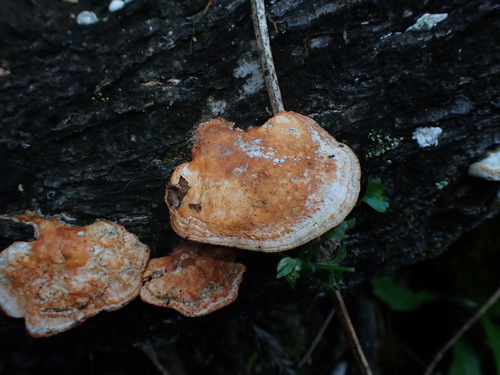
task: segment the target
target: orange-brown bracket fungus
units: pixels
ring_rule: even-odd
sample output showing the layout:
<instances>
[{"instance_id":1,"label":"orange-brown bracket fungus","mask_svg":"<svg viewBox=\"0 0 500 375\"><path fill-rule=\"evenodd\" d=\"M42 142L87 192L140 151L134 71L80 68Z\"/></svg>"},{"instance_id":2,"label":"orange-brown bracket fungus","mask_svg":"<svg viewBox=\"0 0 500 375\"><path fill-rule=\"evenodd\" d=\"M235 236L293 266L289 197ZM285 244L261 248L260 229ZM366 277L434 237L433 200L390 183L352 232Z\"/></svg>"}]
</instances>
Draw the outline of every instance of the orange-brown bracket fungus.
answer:
<instances>
[{"instance_id":1,"label":"orange-brown bracket fungus","mask_svg":"<svg viewBox=\"0 0 500 375\"><path fill-rule=\"evenodd\" d=\"M57 217L45 218L35 214L16 215L13 219L34 225L36 240L31 242L16 242L0 253L0 306L10 317L25 318L27 331L34 337L47 337L67 330L104 310L110 311L119 309L137 296L142 284L142 276L149 257L149 248L138 240L136 236L126 231L124 227L115 223L106 221L97 221L87 226L72 226L60 222Z\"/></svg>"},{"instance_id":2,"label":"orange-brown bracket fungus","mask_svg":"<svg viewBox=\"0 0 500 375\"><path fill-rule=\"evenodd\" d=\"M357 157L349 147L338 142L311 118L292 112L281 112L267 121L263 126L244 131L233 128L233 123L217 119L202 124L196 131L191 162L178 166L171 177L165 198L170 211L171 226L180 236L194 241L258 251L276 252L295 248L317 237L342 222L355 205L360 189L360 167Z\"/></svg>"},{"instance_id":3,"label":"orange-brown bracket fungus","mask_svg":"<svg viewBox=\"0 0 500 375\"><path fill-rule=\"evenodd\" d=\"M201 244L187 241L175 248L171 255L166 257L151 259L144 274L145 282L140 292L141 299L150 304L172 308L186 316L193 317L205 315L230 304L237 298L239 286L245 269L244 265L233 262L235 254L234 249L221 247L215 248Z\"/></svg>"}]
</instances>

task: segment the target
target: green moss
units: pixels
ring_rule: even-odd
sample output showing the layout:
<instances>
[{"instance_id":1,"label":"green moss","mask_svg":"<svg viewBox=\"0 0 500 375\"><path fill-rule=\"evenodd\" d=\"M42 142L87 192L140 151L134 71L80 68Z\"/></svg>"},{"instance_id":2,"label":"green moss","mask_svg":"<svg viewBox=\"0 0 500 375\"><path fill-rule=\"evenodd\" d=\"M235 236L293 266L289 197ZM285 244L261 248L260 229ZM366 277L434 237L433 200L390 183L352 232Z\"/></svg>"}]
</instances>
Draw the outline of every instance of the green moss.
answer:
<instances>
[{"instance_id":1,"label":"green moss","mask_svg":"<svg viewBox=\"0 0 500 375\"><path fill-rule=\"evenodd\" d=\"M100 86L96 86L93 93L92 100L93 101L98 101L106 103L109 102L110 98L109 97L104 95Z\"/></svg>"},{"instance_id":2,"label":"green moss","mask_svg":"<svg viewBox=\"0 0 500 375\"><path fill-rule=\"evenodd\" d=\"M377 134L371 131L368 135L369 140L374 143L368 148L368 150L365 155L365 158L370 159L370 158L379 157L385 154L389 151L393 150L399 147L404 139L403 137L394 137L389 134Z\"/></svg>"},{"instance_id":3,"label":"green moss","mask_svg":"<svg viewBox=\"0 0 500 375\"><path fill-rule=\"evenodd\" d=\"M436 188L440 190L447 186L448 185L448 181L447 180L443 180L435 183Z\"/></svg>"}]
</instances>

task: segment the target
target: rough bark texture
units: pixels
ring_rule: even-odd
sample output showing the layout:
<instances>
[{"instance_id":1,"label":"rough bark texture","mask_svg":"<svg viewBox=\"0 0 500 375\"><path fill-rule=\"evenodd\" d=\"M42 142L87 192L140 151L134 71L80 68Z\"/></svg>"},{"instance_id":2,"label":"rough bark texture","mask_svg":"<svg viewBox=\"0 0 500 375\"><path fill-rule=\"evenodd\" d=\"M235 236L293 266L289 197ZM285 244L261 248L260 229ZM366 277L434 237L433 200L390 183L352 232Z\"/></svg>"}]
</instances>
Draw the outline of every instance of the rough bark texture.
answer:
<instances>
[{"instance_id":1,"label":"rough bark texture","mask_svg":"<svg viewBox=\"0 0 500 375\"><path fill-rule=\"evenodd\" d=\"M0 66L11 73L0 78L0 213L5 215L34 208L45 214L65 214L81 224L99 218L120 222L150 246L155 257L165 255L178 240L168 225L168 212L163 200L166 181L176 165L189 159L192 132L201 121L220 116L244 127L261 124L268 118L268 99L261 76L248 1L216 1L204 12L206 1L136 0L117 13L110 13L102 1L81 0L76 4L61 1L3 0L0 12ZM354 284L379 273L436 256L461 234L498 212L499 184L468 176L468 166L500 143L498 78L499 6L493 1L448 0L439 2L358 0L332 1L291 0L270 2L268 8L270 33L278 76L286 109L311 116L339 140L350 145L360 158L365 183L368 176L381 178L388 189L391 209L383 215L362 204L351 213L357 223L346 243L350 252L344 264L356 267L356 274L347 280ZM301 287L292 294L283 281L274 281L277 256L244 252L240 258L248 267L239 303L220 314L200 320L180 319L177 314L134 302L121 311L98 316L77 329L47 341L54 349L76 340L87 343L71 355L84 356L86 346L127 347L152 337L168 340L192 334L197 329L264 308L269 301L283 302L313 292ZM0 315L0 348L21 354L24 346L38 351L45 344L25 336L22 322ZM440 126L443 132L436 147L420 148L411 135L418 127ZM24 228L6 221L0 222L1 248L29 235ZM429 31L406 31L423 13L445 13L449 16ZM102 22L88 26L77 26L74 16L84 9L96 11ZM3 360L5 368L16 368L16 363Z\"/></svg>"}]
</instances>

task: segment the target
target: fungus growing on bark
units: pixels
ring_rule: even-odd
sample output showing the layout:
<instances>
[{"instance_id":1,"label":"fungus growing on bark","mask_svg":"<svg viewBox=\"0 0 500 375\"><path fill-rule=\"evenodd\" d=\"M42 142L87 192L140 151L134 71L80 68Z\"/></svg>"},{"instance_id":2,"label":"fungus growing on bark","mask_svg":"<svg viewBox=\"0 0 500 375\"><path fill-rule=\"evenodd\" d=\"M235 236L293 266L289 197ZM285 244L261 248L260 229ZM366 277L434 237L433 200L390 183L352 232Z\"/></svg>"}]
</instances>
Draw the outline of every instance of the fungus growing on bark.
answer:
<instances>
[{"instance_id":1,"label":"fungus growing on bark","mask_svg":"<svg viewBox=\"0 0 500 375\"><path fill-rule=\"evenodd\" d=\"M140 292L141 300L154 305L172 308L186 316L193 317L205 315L230 304L237 298L238 292L245 266L241 264L233 262L235 255L234 249L221 247L216 248L198 243L187 241L174 249L173 253L169 256L150 260L144 274L144 284Z\"/></svg>"},{"instance_id":2,"label":"fungus growing on bark","mask_svg":"<svg viewBox=\"0 0 500 375\"><path fill-rule=\"evenodd\" d=\"M16 242L0 253L0 306L8 316L19 318L24 317L29 334L35 337L47 337L67 330L104 310L110 311L119 309L137 296L142 284L142 275L149 258L149 248L138 240L136 236L128 232L121 225L106 221L98 221L86 226L73 226L60 222L57 217L47 218L32 213L15 216L11 219L34 225L36 240L29 242Z\"/></svg>"},{"instance_id":3,"label":"fungus growing on bark","mask_svg":"<svg viewBox=\"0 0 500 375\"><path fill-rule=\"evenodd\" d=\"M317 237L342 222L355 205L359 192L360 168L358 160L353 151L345 145L338 142L311 118L292 112L281 112L267 121L263 126L244 131L233 128L233 123L215 119L202 124L196 131L191 162L178 166L171 177L165 198L170 211L171 226L180 236L194 241L258 251L276 252L295 248Z\"/></svg>"},{"instance_id":4,"label":"fungus growing on bark","mask_svg":"<svg viewBox=\"0 0 500 375\"><path fill-rule=\"evenodd\" d=\"M499 148L490 152L481 160L470 165L469 170L470 175L482 178L493 181L500 181L500 148Z\"/></svg>"}]
</instances>

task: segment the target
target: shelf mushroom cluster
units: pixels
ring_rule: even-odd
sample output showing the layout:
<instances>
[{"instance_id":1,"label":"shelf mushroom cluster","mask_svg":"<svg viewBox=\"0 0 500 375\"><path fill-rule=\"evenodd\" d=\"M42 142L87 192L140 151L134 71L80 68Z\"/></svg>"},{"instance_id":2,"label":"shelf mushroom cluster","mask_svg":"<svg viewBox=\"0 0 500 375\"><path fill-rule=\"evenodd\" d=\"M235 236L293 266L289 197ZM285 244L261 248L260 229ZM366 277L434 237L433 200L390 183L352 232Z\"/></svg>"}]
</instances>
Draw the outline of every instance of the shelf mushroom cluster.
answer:
<instances>
[{"instance_id":1,"label":"shelf mushroom cluster","mask_svg":"<svg viewBox=\"0 0 500 375\"><path fill-rule=\"evenodd\" d=\"M233 123L217 119L202 124L196 131L191 162L178 166L172 174L165 196L173 229L186 240L168 256L149 260L150 249L119 224L107 221L97 221L87 226L71 226L60 221L58 217L46 218L34 213L19 214L11 219L34 225L36 238L33 242L16 242L0 253L0 306L8 316L25 318L27 331L34 337L50 336L68 330L100 312L119 309L139 295L144 302L175 309L186 316L201 316L226 306L236 299L246 266L234 262L235 248L266 252L279 252L297 247L319 236L342 222L355 205L360 190L360 167L357 157L349 147L338 142L311 118L292 112L282 112L268 120L264 125L245 131L235 128Z\"/></svg>"},{"instance_id":2,"label":"shelf mushroom cluster","mask_svg":"<svg viewBox=\"0 0 500 375\"><path fill-rule=\"evenodd\" d=\"M226 306L236 299L245 267L234 262L234 250L226 248L214 249L210 246L187 242L173 252L171 256L149 260L150 249L140 242L136 236L126 231L123 226L110 221L98 221L86 226L71 226L60 221L58 217L46 218L34 213L13 216L13 220L34 225L36 240L29 242L15 242L0 253L0 307L8 316L25 319L27 332L34 337L47 337L69 330L102 311L114 311L126 305L140 294L145 302L175 309L187 316L201 316Z\"/></svg>"}]
</instances>

